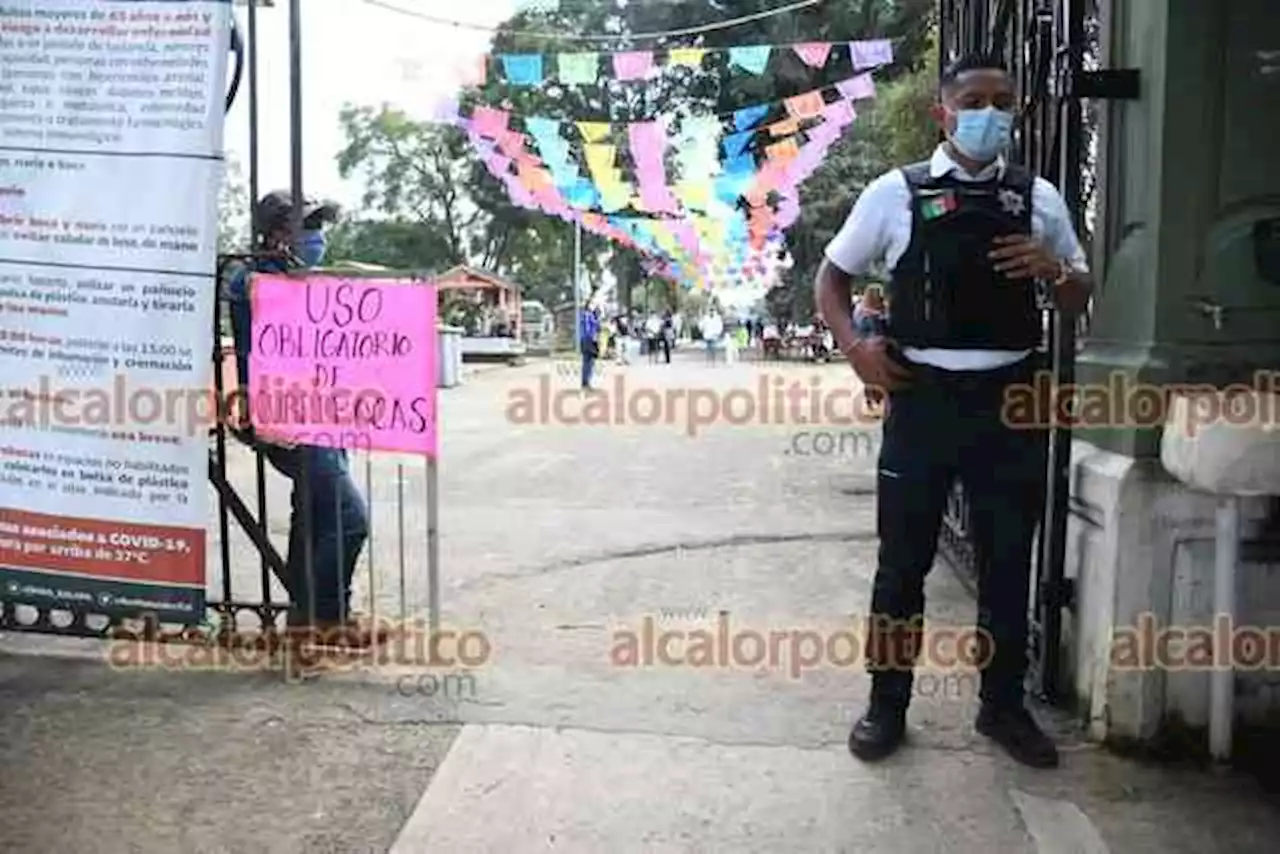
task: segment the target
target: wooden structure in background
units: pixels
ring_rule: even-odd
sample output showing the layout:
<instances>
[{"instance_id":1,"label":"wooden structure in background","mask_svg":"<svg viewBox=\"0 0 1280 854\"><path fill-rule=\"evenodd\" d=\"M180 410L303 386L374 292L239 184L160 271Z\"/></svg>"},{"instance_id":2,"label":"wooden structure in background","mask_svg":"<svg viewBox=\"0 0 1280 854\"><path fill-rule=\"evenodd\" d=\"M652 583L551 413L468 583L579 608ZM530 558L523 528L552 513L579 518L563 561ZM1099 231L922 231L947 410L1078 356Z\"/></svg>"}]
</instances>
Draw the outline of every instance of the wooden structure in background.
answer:
<instances>
[{"instance_id":1,"label":"wooden structure in background","mask_svg":"<svg viewBox=\"0 0 1280 854\"><path fill-rule=\"evenodd\" d=\"M522 330L521 325L522 304L519 286L491 272L460 264L434 278L440 293L442 311L449 294L464 294L477 304L492 310L496 317L507 319L511 325L511 337L521 341Z\"/></svg>"}]
</instances>

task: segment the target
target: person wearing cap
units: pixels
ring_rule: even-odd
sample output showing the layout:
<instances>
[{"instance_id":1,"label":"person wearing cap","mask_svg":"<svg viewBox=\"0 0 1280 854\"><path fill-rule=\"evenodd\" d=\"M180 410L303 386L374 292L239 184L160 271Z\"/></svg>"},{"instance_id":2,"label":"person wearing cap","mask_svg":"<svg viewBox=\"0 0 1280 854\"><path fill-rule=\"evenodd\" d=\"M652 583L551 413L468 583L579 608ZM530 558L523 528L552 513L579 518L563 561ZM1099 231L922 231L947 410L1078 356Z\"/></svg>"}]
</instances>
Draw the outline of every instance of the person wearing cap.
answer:
<instances>
[{"instance_id":1,"label":"person wearing cap","mask_svg":"<svg viewBox=\"0 0 1280 854\"><path fill-rule=\"evenodd\" d=\"M351 584L358 557L369 535L368 507L352 476L346 451L337 447L281 444L254 435L247 429L248 441L260 448L271 465L293 482L290 533L284 573L280 580L290 598L289 626L292 635L323 633L326 639L337 639L348 645L365 646L379 639L373 633L355 623L350 614ZM293 198L289 191L274 191L261 198L255 212L255 251L253 263L237 271L229 280L226 296L230 309L240 389L249 388L249 363L252 349L251 272L274 273L307 269L322 264L326 249L325 226L337 220L338 208L330 203L307 200L301 215L301 231L295 234ZM312 566L307 568L308 539Z\"/></svg>"}]
</instances>

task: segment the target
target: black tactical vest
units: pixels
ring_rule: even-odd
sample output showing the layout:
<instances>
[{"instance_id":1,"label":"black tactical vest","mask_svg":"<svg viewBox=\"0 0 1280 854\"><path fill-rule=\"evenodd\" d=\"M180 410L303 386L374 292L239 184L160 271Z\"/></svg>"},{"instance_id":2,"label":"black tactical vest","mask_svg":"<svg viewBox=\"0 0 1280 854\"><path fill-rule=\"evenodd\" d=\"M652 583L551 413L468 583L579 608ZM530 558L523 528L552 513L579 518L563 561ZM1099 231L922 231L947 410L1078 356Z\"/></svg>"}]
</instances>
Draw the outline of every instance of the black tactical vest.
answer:
<instances>
[{"instance_id":1,"label":"black tactical vest","mask_svg":"<svg viewBox=\"0 0 1280 854\"><path fill-rule=\"evenodd\" d=\"M996 236L1031 233L1032 176L1025 170L1009 164L1002 177L982 182L964 181L949 175L932 178L928 161L902 168L912 195L912 232L909 245L891 273L889 335L904 347L953 349L1032 350L1042 341L1042 322L1034 279L1011 280L995 270L988 256Z\"/></svg>"}]
</instances>

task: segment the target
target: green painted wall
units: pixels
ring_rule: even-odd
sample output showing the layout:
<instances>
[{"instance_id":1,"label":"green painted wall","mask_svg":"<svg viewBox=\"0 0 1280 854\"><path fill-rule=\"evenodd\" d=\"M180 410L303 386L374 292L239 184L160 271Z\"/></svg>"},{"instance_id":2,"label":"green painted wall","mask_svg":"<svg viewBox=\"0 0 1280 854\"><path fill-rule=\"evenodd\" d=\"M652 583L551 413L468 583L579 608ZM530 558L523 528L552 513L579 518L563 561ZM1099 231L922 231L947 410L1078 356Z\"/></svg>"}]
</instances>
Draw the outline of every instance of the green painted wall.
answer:
<instances>
[{"instance_id":1,"label":"green painted wall","mask_svg":"<svg viewBox=\"0 0 1280 854\"><path fill-rule=\"evenodd\" d=\"M1132 388L1136 384L1253 382L1255 371L1280 369L1280 284L1264 280L1254 259L1254 223L1280 217L1280 3L1275 0L1112 0L1103 14L1111 21L1103 66L1141 69L1141 99L1107 104L1102 137L1102 204L1094 257L1101 284L1091 334L1077 365L1081 383L1106 383L1119 371ZM1077 437L1134 457L1158 455L1158 429L1078 429ZM1197 303L1219 305L1221 324Z\"/></svg>"}]
</instances>

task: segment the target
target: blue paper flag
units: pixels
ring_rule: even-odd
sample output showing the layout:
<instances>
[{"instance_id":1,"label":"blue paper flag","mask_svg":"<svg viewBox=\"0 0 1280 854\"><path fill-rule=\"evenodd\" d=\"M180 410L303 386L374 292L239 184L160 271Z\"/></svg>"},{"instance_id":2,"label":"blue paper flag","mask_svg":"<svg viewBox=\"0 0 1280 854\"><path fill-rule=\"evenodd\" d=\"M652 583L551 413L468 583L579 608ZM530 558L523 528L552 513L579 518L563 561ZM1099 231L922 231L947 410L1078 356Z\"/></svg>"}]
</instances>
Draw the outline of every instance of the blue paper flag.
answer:
<instances>
[{"instance_id":1,"label":"blue paper flag","mask_svg":"<svg viewBox=\"0 0 1280 854\"><path fill-rule=\"evenodd\" d=\"M528 117L524 119L524 126L540 145L544 139L551 139L559 137L560 122L556 120L542 117Z\"/></svg>"},{"instance_id":2,"label":"blue paper flag","mask_svg":"<svg viewBox=\"0 0 1280 854\"><path fill-rule=\"evenodd\" d=\"M754 131L745 131L725 136L722 140L722 150L726 159L733 159L742 155L755 133Z\"/></svg>"},{"instance_id":3,"label":"blue paper flag","mask_svg":"<svg viewBox=\"0 0 1280 854\"><path fill-rule=\"evenodd\" d=\"M594 208L598 203L598 194L593 184L589 181L579 180L574 185L563 189L565 197L570 205L575 208L586 209Z\"/></svg>"},{"instance_id":4,"label":"blue paper flag","mask_svg":"<svg viewBox=\"0 0 1280 854\"><path fill-rule=\"evenodd\" d=\"M553 177L553 181L557 187L564 188L574 187L583 179L577 168L573 163L563 160L547 162L547 167Z\"/></svg>"},{"instance_id":5,"label":"blue paper flag","mask_svg":"<svg viewBox=\"0 0 1280 854\"><path fill-rule=\"evenodd\" d=\"M524 54L520 55L504 55L500 57L506 79L511 83L517 85L536 85L543 82L543 57L539 54Z\"/></svg>"},{"instance_id":6,"label":"blue paper flag","mask_svg":"<svg viewBox=\"0 0 1280 854\"><path fill-rule=\"evenodd\" d=\"M726 204L731 206L736 204L743 191L743 181L737 177L725 175L715 180L715 192L718 199ZM749 180L750 176L746 176Z\"/></svg>"},{"instance_id":7,"label":"blue paper flag","mask_svg":"<svg viewBox=\"0 0 1280 854\"><path fill-rule=\"evenodd\" d=\"M725 177L737 179L743 176L749 177L756 172L756 165L754 156L749 153L738 155L724 161L722 165L722 173Z\"/></svg>"},{"instance_id":8,"label":"blue paper flag","mask_svg":"<svg viewBox=\"0 0 1280 854\"><path fill-rule=\"evenodd\" d=\"M737 65L754 74L763 74L767 68L772 47L767 46L747 46L731 48L729 56L731 65Z\"/></svg>"},{"instance_id":9,"label":"blue paper flag","mask_svg":"<svg viewBox=\"0 0 1280 854\"><path fill-rule=\"evenodd\" d=\"M753 128L769 113L770 105L765 105L749 107L738 110L734 115L734 121L735 129L739 131L747 130Z\"/></svg>"}]
</instances>

